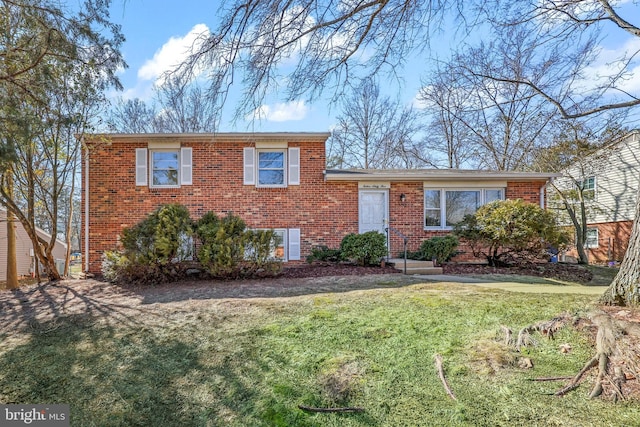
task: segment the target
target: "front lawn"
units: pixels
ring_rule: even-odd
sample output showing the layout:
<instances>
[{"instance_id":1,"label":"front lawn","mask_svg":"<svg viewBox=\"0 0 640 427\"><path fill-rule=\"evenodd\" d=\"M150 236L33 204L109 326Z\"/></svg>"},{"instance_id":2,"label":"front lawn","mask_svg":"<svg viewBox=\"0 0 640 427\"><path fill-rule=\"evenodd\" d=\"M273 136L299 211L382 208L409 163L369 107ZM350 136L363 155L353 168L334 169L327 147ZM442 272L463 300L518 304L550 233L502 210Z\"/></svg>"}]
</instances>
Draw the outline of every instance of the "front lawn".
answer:
<instances>
[{"instance_id":1,"label":"front lawn","mask_svg":"<svg viewBox=\"0 0 640 427\"><path fill-rule=\"evenodd\" d=\"M553 342L536 336L539 345L518 354L503 346L502 324L517 329L564 312L584 316L593 300L590 296L519 294L453 284L419 284L396 287L388 274L380 285L367 290L273 298L249 298L175 299L164 302L150 301L128 290L118 302L101 303L100 292L71 294L84 308L79 310L44 297L41 306L34 301L47 291L4 297L0 357L0 400L4 403L70 403L72 426L499 426L604 426L637 425L640 415L637 402L614 402L588 399L586 385L562 398L551 396L564 382L533 382L531 378L575 375L594 352L587 337L570 328L562 330ZM458 402L447 397L434 366L434 354L442 354L446 376ZM21 322L12 300L24 307L53 311L52 318L31 317ZM306 413L297 406L364 408L362 413ZM535 365L531 370L517 367L520 357L529 357ZM569 353L560 352L561 343L571 344ZM217 286L235 286L228 282Z\"/></svg>"}]
</instances>

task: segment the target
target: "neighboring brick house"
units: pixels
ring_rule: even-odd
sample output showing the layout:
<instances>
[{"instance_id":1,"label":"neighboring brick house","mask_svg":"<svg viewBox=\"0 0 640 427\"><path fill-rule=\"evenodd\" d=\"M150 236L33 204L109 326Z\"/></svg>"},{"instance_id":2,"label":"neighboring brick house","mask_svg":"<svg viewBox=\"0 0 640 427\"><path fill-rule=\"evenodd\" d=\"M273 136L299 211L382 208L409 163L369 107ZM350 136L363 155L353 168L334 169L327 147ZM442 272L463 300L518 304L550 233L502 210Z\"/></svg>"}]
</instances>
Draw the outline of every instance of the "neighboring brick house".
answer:
<instances>
[{"instance_id":1,"label":"neighboring brick house","mask_svg":"<svg viewBox=\"0 0 640 427\"><path fill-rule=\"evenodd\" d=\"M100 271L102 252L116 247L122 230L138 222L163 203L179 203L185 205L195 220L210 210L220 215L231 212L241 217L249 227L274 229L284 238L279 252L287 262L302 262L313 247L321 245L336 248L346 234L375 230L383 231L389 226L409 237L409 250L416 250L425 238L450 232L451 224L487 201L505 198L520 198L529 202L544 204L545 185L552 174L455 170L325 170L325 143L329 133L218 133L214 134L116 134L92 136L85 139L86 148L83 166L83 241L84 270L95 274ZM392 233L389 238L391 255L402 249L402 238Z\"/></svg>"},{"instance_id":2,"label":"neighboring brick house","mask_svg":"<svg viewBox=\"0 0 640 427\"><path fill-rule=\"evenodd\" d=\"M601 263L612 261L621 262L627 248L634 218L640 175L640 131L635 130L578 162L554 182L559 188L564 189L581 186L587 206L587 236L586 247L590 262ZM578 257L575 248L568 252L569 256Z\"/></svg>"}]
</instances>

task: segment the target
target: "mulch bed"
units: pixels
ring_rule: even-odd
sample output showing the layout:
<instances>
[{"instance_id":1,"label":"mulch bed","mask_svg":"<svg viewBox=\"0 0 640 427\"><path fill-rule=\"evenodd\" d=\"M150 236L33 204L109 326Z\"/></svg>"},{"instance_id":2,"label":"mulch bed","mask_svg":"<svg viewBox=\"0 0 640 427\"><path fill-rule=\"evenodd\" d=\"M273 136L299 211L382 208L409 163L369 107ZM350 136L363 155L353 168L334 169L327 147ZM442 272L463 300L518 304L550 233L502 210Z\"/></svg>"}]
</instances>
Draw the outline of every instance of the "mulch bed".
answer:
<instances>
[{"instance_id":1,"label":"mulch bed","mask_svg":"<svg viewBox=\"0 0 640 427\"><path fill-rule=\"evenodd\" d=\"M528 265L505 267L491 267L487 265L467 264L448 263L443 266L443 273L450 275L471 275L494 274L522 275L549 278L582 283L587 283L592 280L593 276L592 272L582 266L575 264L554 263L526 264Z\"/></svg>"},{"instance_id":2,"label":"mulch bed","mask_svg":"<svg viewBox=\"0 0 640 427\"><path fill-rule=\"evenodd\" d=\"M303 278L314 277L339 276L360 275L362 276L376 274L389 274L400 273L400 271L390 266L380 267L382 266L360 266L348 263L314 263L284 268L281 274L278 275L279 278Z\"/></svg>"}]
</instances>

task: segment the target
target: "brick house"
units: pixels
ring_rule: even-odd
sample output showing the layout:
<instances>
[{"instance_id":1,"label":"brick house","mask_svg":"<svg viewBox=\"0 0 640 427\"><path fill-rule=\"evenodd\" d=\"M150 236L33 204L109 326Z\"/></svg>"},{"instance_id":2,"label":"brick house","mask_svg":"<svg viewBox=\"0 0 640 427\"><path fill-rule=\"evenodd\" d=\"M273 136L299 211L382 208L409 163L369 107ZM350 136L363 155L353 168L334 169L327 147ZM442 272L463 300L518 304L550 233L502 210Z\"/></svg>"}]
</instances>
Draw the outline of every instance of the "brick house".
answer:
<instances>
[{"instance_id":1,"label":"brick house","mask_svg":"<svg viewBox=\"0 0 640 427\"><path fill-rule=\"evenodd\" d=\"M587 209L587 239L584 246L591 262L602 263L613 261L620 262L626 251L635 214L635 209L640 179L640 130L634 130L589 156L577 162L560 177L554 180L556 186L562 190L581 188ZM577 258L577 252L574 247L566 254Z\"/></svg>"},{"instance_id":2,"label":"brick house","mask_svg":"<svg viewBox=\"0 0 640 427\"><path fill-rule=\"evenodd\" d=\"M138 222L163 203L179 203L185 205L195 220L210 210L221 215L231 212L241 217L249 227L274 229L283 237L280 252L285 262L302 262L314 246L325 245L335 249L346 234L391 228L409 237L409 250L416 250L424 239L449 232L452 224L484 203L495 199L516 198L544 205L546 184L552 174L455 170L325 170L325 144L329 133L217 133L213 134L122 134L96 135L85 138L86 147L82 173L83 186L82 197L82 240L85 272L99 273L103 251L115 248L122 230ZM389 238L390 253L394 255L402 249L402 238L391 232Z\"/></svg>"}]
</instances>

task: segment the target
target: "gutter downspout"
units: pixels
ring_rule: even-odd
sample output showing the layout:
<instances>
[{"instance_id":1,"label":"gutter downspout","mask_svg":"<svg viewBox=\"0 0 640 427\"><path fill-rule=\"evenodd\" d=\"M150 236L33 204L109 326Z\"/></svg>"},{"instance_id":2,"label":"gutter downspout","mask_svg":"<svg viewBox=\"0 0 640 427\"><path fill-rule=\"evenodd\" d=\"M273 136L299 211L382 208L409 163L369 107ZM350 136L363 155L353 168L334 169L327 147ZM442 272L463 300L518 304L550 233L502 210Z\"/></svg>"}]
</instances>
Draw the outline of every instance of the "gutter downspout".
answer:
<instances>
[{"instance_id":1,"label":"gutter downspout","mask_svg":"<svg viewBox=\"0 0 640 427\"><path fill-rule=\"evenodd\" d=\"M541 187L540 188L540 207L541 209L545 209L546 205L545 196L547 187L547 183L546 183Z\"/></svg>"},{"instance_id":2,"label":"gutter downspout","mask_svg":"<svg viewBox=\"0 0 640 427\"><path fill-rule=\"evenodd\" d=\"M84 187L85 205L85 243L84 247L85 251L85 267L84 269L85 273L89 273L89 205L89 154L88 149L85 158L85 183Z\"/></svg>"}]
</instances>

